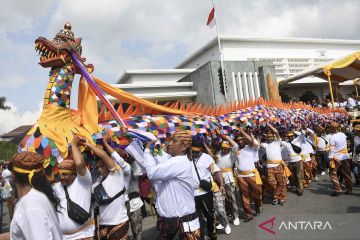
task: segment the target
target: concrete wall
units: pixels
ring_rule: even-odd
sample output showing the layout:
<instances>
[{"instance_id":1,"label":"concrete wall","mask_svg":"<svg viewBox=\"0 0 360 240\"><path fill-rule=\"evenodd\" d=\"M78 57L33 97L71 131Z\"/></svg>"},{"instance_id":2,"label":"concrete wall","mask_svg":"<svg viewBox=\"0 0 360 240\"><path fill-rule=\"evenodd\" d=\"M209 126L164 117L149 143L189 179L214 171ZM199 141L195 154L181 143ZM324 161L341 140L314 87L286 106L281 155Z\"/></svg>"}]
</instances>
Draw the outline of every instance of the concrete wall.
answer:
<instances>
[{"instance_id":1,"label":"concrete wall","mask_svg":"<svg viewBox=\"0 0 360 240\"><path fill-rule=\"evenodd\" d=\"M197 95L194 100L196 103L200 103L204 105L215 105L216 101L215 100L213 84L213 76L211 73L211 62L208 62L193 72L189 74L180 80L179 82L193 82L193 86L191 87L191 91L197 91Z\"/></svg>"},{"instance_id":2,"label":"concrete wall","mask_svg":"<svg viewBox=\"0 0 360 240\"><path fill-rule=\"evenodd\" d=\"M180 80L180 82L193 82L192 91L197 91L197 95L195 99L195 102L207 105L218 105L226 103L225 95L221 93L220 88L219 74L218 71L220 67L220 61L210 61ZM259 95L266 99L268 99L267 85L265 80L267 74L272 75L274 81L276 81L275 70L271 62L265 61L224 61L225 74L227 89L227 102L232 101L241 100L235 92L234 85L232 77L232 73L257 73L259 77L260 92ZM246 82L250 84L250 79ZM248 100L246 97L244 100Z\"/></svg>"},{"instance_id":3,"label":"concrete wall","mask_svg":"<svg viewBox=\"0 0 360 240\"><path fill-rule=\"evenodd\" d=\"M275 68L272 66L260 66L259 69L260 87L262 93L262 97L267 100L269 100L269 94L267 81L267 77L269 74L272 78L274 84L277 85L278 85L275 72Z\"/></svg>"}]
</instances>

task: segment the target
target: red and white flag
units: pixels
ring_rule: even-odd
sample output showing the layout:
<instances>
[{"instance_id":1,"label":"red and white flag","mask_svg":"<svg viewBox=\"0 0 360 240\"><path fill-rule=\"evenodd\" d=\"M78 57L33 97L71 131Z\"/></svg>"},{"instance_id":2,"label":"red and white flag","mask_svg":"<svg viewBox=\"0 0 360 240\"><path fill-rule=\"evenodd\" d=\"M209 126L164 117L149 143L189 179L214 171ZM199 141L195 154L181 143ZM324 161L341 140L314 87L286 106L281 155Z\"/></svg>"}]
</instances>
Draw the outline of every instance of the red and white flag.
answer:
<instances>
[{"instance_id":1,"label":"red and white flag","mask_svg":"<svg viewBox=\"0 0 360 240\"><path fill-rule=\"evenodd\" d=\"M211 27L212 28L214 27L216 23L215 14L215 8L213 7L210 12L208 18L207 22L207 26Z\"/></svg>"}]
</instances>

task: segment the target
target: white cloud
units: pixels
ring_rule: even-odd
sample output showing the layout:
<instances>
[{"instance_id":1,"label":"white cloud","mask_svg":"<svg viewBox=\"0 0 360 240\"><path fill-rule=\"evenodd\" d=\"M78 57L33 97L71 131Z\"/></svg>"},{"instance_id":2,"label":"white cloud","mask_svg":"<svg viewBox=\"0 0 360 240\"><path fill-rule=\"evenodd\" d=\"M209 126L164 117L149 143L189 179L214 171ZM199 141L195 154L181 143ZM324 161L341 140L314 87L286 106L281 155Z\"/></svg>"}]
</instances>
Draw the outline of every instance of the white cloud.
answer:
<instances>
[{"instance_id":1,"label":"white cloud","mask_svg":"<svg viewBox=\"0 0 360 240\"><path fill-rule=\"evenodd\" d=\"M4 0L0 9L0 63L2 70L0 77L0 93L4 88L5 84L20 84L25 79L30 84L38 84L41 93L45 84L40 82L47 78L46 71L37 66L33 45L34 39L40 35L51 39L67 20L72 23L75 36L83 38L83 51L88 63L93 63L95 67L94 74L111 83L116 82L125 69L159 68L172 67L216 36L215 29L211 29L206 26L206 21L211 8L211 1L175 0L162 1L158 0L147 1L143 0L107 0L103 1L87 0L64 0L60 1L36 0ZM217 0L216 8L220 30L220 34L232 34L245 37L303 37L360 39L360 19L357 15L360 11L360 5L357 0L308 0L298 1L276 0L265 0L249 1L229 0L223 1ZM16 104L20 107L24 100L19 96Z\"/></svg>"},{"instance_id":2,"label":"white cloud","mask_svg":"<svg viewBox=\"0 0 360 240\"><path fill-rule=\"evenodd\" d=\"M11 72L13 73L8 73L7 75L3 76L0 82L0 88L9 89L13 89L17 88L22 85L26 82L25 78L23 77L19 74L15 72Z\"/></svg>"},{"instance_id":3,"label":"white cloud","mask_svg":"<svg viewBox=\"0 0 360 240\"><path fill-rule=\"evenodd\" d=\"M16 106L10 102L6 102L6 105L10 106L12 110L0 110L0 134L6 133L22 125L30 125L35 124L41 113L42 109L42 102L38 102L38 110L34 111L31 111L19 112Z\"/></svg>"},{"instance_id":4,"label":"white cloud","mask_svg":"<svg viewBox=\"0 0 360 240\"><path fill-rule=\"evenodd\" d=\"M38 20L45 17L48 13L51 6L53 2L46 0L29 0L25 1L17 0L3 0L1 5L0 12L0 32L14 32L28 30L33 28L38 25Z\"/></svg>"}]
</instances>

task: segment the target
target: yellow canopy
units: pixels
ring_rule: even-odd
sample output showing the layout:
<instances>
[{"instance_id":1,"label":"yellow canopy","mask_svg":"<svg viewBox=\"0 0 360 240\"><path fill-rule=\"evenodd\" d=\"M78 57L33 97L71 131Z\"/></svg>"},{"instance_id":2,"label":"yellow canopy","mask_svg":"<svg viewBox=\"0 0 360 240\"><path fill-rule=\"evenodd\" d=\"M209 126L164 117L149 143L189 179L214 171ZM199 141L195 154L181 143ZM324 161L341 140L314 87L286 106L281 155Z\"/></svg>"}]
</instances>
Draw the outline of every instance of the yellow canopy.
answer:
<instances>
[{"instance_id":1,"label":"yellow canopy","mask_svg":"<svg viewBox=\"0 0 360 240\"><path fill-rule=\"evenodd\" d=\"M315 76L325 79L327 79L329 75L331 76L331 80L338 82L343 82L348 80L352 80L360 77L360 52L355 52L343 58L330 63L322 67L322 72L318 73L315 74Z\"/></svg>"},{"instance_id":2,"label":"yellow canopy","mask_svg":"<svg viewBox=\"0 0 360 240\"><path fill-rule=\"evenodd\" d=\"M323 79L328 81L328 75L331 75L331 80L337 83L346 82L344 81L360 78L360 52L355 52L341 59L336 60L321 66L317 66L303 71L299 73L292 75L292 76L282 80L280 80L279 84L282 85L310 76L315 76Z\"/></svg>"},{"instance_id":3,"label":"yellow canopy","mask_svg":"<svg viewBox=\"0 0 360 240\"><path fill-rule=\"evenodd\" d=\"M333 109L334 107L334 100L332 88L332 82L341 83L350 80L354 80L355 89L357 93L356 85L359 83L358 78L360 78L360 52L355 52L341 59L334 61L322 66L320 66L310 69L305 70L301 72L279 82L279 85L283 85L297 80L303 78L310 76L315 76L329 81L329 88Z\"/></svg>"}]
</instances>

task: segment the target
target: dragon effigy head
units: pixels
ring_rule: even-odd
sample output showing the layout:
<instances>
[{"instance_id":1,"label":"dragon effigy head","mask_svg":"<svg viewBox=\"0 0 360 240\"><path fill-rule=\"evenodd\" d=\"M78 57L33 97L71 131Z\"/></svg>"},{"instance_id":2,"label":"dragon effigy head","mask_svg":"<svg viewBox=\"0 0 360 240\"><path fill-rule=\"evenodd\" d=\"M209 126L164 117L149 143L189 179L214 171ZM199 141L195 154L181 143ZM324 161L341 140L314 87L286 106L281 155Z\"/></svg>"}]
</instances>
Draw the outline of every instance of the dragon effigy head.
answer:
<instances>
[{"instance_id":1,"label":"dragon effigy head","mask_svg":"<svg viewBox=\"0 0 360 240\"><path fill-rule=\"evenodd\" d=\"M61 67L72 62L70 53L75 52L78 56L81 61L85 61L85 59L81 57L82 49L81 42L81 38L75 38L74 34L71 30L71 24L67 22L64 26L64 29L60 30L52 40L49 40L44 37L40 37L35 40L35 50L39 52L40 56L40 61L39 63L42 67L47 68L49 67L54 68Z\"/></svg>"}]
</instances>

